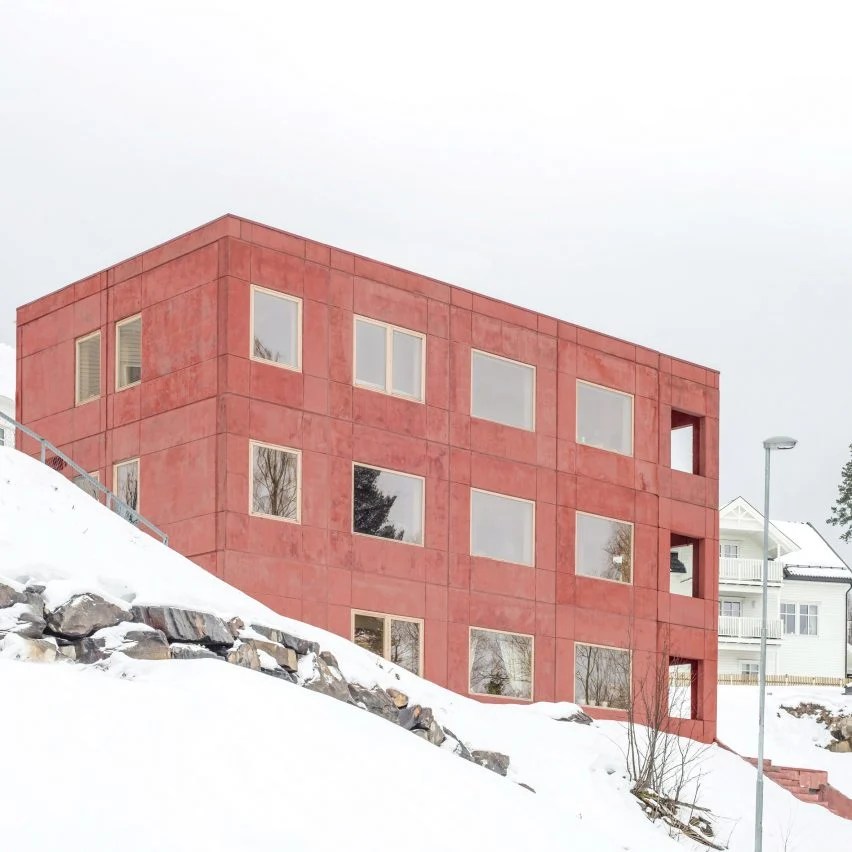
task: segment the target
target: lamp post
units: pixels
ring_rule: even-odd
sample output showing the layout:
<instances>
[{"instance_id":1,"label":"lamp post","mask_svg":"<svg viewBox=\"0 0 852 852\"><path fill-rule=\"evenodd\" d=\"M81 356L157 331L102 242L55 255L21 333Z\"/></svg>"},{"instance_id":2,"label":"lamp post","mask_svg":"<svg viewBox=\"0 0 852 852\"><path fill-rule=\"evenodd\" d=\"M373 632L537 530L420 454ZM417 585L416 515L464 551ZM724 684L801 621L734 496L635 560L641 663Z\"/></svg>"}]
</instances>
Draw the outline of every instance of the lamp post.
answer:
<instances>
[{"instance_id":1,"label":"lamp post","mask_svg":"<svg viewBox=\"0 0 852 852\"><path fill-rule=\"evenodd\" d=\"M755 822L755 852L762 852L763 794L763 773L765 722L765 700L766 682L768 583L770 470L771 453L774 450L789 450L796 446L798 440L788 437L778 436L766 439L763 443L765 454L765 488L764 511L763 552L761 636L759 672L759 717Z\"/></svg>"}]
</instances>

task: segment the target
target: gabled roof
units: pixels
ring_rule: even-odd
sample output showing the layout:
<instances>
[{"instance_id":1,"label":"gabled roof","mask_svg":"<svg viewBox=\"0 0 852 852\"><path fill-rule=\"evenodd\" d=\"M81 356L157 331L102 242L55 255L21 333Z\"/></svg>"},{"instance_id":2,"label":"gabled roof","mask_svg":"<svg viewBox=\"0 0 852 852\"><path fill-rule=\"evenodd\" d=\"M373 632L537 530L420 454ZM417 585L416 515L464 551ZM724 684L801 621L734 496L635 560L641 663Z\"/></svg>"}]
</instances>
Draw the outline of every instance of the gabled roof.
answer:
<instances>
[{"instance_id":1,"label":"gabled roof","mask_svg":"<svg viewBox=\"0 0 852 852\"><path fill-rule=\"evenodd\" d=\"M763 530L764 518L763 514L742 497L739 496L720 507L720 530L725 529L752 531ZM798 544L786 535L774 522L770 520L769 529L770 538L778 546L780 551L785 553L794 551L799 549Z\"/></svg>"}]
</instances>

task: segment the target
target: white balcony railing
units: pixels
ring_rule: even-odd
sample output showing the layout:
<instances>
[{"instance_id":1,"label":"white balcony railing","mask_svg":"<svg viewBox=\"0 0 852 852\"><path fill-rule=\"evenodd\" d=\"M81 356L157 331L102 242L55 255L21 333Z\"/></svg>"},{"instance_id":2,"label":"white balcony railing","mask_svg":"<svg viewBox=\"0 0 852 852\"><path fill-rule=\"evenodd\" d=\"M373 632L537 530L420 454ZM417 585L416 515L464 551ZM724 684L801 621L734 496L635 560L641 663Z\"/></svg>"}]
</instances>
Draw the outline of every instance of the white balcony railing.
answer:
<instances>
[{"instance_id":1,"label":"white balcony railing","mask_svg":"<svg viewBox=\"0 0 852 852\"><path fill-rule=\"evenodd\" d=\"M735 639L761 639L761 619L753 617L719 616L719 624L718 633L720 638ZM781 620L767 620L767 640L777 640L781 638L782 624Z\"/></svg>"},{"instance_id":2,"label":"white balcony railing","mask_svg":"<svg viewBox=\"0 0 852 852\"><path fill-rule=\"evenodd\" d=\"M752 583L762 583L763 559L719 558L719 578L721 582ZM782 579L782 564L776 561L769 561L767 582L772 583L780 583Z\"/></svg>"}]
</instances>

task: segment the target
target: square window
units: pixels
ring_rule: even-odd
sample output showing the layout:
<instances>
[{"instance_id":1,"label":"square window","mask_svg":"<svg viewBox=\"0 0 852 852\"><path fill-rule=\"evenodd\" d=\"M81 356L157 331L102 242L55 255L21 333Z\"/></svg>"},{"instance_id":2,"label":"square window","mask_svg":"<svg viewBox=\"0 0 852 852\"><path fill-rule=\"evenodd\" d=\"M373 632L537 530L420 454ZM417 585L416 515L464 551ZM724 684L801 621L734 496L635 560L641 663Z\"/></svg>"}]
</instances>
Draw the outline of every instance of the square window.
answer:
<instances>
[{"instance_id":1,"label":"square window","mask_svg":"<svg viewBox=\"0 0 852 852\"><path fill-rule=\"evenodd\" d=\"M720 558L724 558L728 559L735 558L739 558L739 543L731 542L720 542Z\"/></svg>"},{"instance_id":2,"label":"square window","mask_svg":"<svg viewBox=\"0 0 852 852\"><path fill-rule=\"evenodd\" d=\"M418 619L375 613L353 611L353 641L361 647L415 674L420 675L422 667L422 638L423 622Z\"/></svg>"},{"instance_id":3,"label":"square window","mask_svg":"<svg viewBox=\"0 0 852 852\"><path fill-rule=\"evenodd\" d=\"M76 404L81 404L100 397L101 335L98 331L80 338L76 342Z\"/></svg>"},{"instance_id":4,"label":"square window","mask_svg":"<svg viewBox=\"0 0 852 852\"><path fill-rule=\"evenodd\" d=\"M628 709L631 693L631 674L630 651L622 649L575 643L575 702L582 705L623 709Z\"/></svg>"},{"instance_id":5,"label":"square window","mask_svg":"<svg viewBox=\"0 0 852 852\"><path fill-rule=\"evenodd\" d=\"M747 683L756 683L759 678L759 662L749 661L740 661L740 672L743 680Z\"/></svg>"},{"instance_id":6,"label":"square window","mask_svg":"<svg viewBox=\"0 0 852 852\"><path fill-rule=\"evenodd\" d=\"M738 618L742 617L742 602L734 600L723 600L719 602L720 616L727 617Z\"/></svg>"},{"instance_id":7,"label":"square window","mask_svg":"<svg viewBox=\"0 0 852 852\"><path fill-rule=\"evenodd\" d=\"M138 384L141 380L141 336L142 324L141 315L126 319L116 324L116 391Z\"/></svg>"},{"instance_id":8,"label":"square window","mask_svg":"<svg viewBox=\"0 0 852 852\"><path fill-rule=\"evenodd\" d=\"M780 608L780 617L782 624L782 630L785 635L793 635L796 631L796 605L793 603L781 603Z\"/></svg>"},{"instance_id":9,"label":"square window","mask_svg":"<svg viewBox=\"0 0 852 852\"><path fill-rule=\"evenodd\" d=\"M699 540L672 532L670 536L670 593L692 597L700 597L699 581L700 577L700 544Z\"/></svg>"},{"instance_id":10,"label":"square window","mask_svg":"<svg viewBox=\"0 0 852 852\"><path fill-rule=\"evenodd\" d=\"M115 494L128 508L119 505L115 505L115 511L130 521L135 522L139 508L140 490L139 459L132 459L114 465L113 490Z\"/></svg>"},{"instance_id":11,"label":"square window","mask_svg":"<svg viewBox=\"0 0 852 852\"><path fill-rule=\"evenodd\" d=\"M577 381L577 443L583 444L626 455L633 455L633 399L632 395L582 381Z\"/></svg>"},{"instance_id":12,"label":"square window","mask_svg":"<svg viewBox=\"0 0 852 852\"><path fill-rule=\"evenodd\" d=\"M480 351L471 350L471 416L530 431L534 431L535 387L535 367Z\"/></svg>"},{"instance_id":13,"label":"square window","mask_svg":"<svg viewBox=\"0 0 852 852\"><path fill-rule=\"evenodd\" d=\"M72 482L79 488L90 496L99 501L101 492L86 476L81 474L73 477ZM88 474L95 482L99 482L99 474L96 470L95 472Z\"/></svg>"},{"instance_id":14,"label":"square window","mask_svg":"<svg viewBox=\"0 0 852 852\"><path fill-rule=\"evenodd\" d=\"M695 703L698 666L697 661L688 661L671 657L669 665L669 709L668 714L670 718L691 719L696 718L696 710Z\"/></svg>"},{"instance_id":15,"label":"square window","mask_svg":"<svg viewBox=\"0 0 852 852\"><path fill-rule=\"evenodd\" d=\"M300 452L291 449L258 443L250 441L252 478L251 497L251 514L298 522L300 518Z\"/></svg>"},{"instance_id":16,"label":"square window","mask_svg":"<svg viewBox=\"0 0 852 852\"><path fill-rule=\"evenodd\" d=\"M535 560L535 504L527 500L471 488L471 555L532 566Z\"/></svg>"},{"instance_id":17,"label":"square window","mask_svg":"<svg viewBox=\"0 0 852 852\"><path fill-rule=\"evenodd\" d=\"M423 368L425 337L421 334L362 317L355 317L355 385L422 402L424 396L423 379Z\"/></svg>"},{"instance_id":18,"label":"square window","mask_svg":"<svg viewBox=\"0 0 852 852\"><path fill-rule=\"evenodd\" d=\"M499 696L518 699L533 700L533 651L534 641L532 636L471 627L470 632L469 663L469 689L472 694Z\"/></svg>"},{"instance_id":19,"label":"square window","mask_svg":"<svg viewBox=\"0 0 852 852\"><path fill-rule=\"evenodd\" d=\"M799 635L818 636L818 606L811 604L799 604Z\"/></svg>"},{"instance_id":20,"label":"square window","mask_svg":"<svg viewBox=\"0 0 852 852\"><path fill-rule=\"evenodd\" d=\"M274 364L288 369L301 370L301 299L252 285L251 323L251 355L252 359Z\"/></svg>"},{"instance_id":21,"label":"square window","mask_svg":"<svg viewBox=\"0 0 852 852\"><path fill-rule=\"evenodd\" d=\"M576 574L625 583L632 582L633 524L579 512L576 515Z\"/></svg>"},{"instance_id":22,"label":"square window","mask_svg":"<svg viewBox=\"0 0 852 852\"><path fill-rule=\"evenodd\" d=\"M382 469L356 463L353 468L353 532L419 545L423 544L424 505L423 501L424 481L422 477Z\"/></svg>"}]
</instances>

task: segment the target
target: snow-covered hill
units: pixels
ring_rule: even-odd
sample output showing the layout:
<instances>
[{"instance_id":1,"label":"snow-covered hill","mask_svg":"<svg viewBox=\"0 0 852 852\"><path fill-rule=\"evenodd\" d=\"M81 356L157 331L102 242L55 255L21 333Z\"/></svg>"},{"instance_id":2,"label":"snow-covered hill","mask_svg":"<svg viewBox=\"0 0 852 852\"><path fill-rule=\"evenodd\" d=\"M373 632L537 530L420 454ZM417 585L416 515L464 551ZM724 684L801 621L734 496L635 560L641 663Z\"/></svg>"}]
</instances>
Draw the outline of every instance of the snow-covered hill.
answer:
<instances>
[{"instance_id":1,"label":"snow-covered hill","mask_svg":"<svg viewBox=\"0 0 852 852\"><path fill-rule=\"evenodd\" d=\"M624 775L623 730L616 722L585 727L551 719L572 710L572 705L493 706L460 697L395 667L339 637L280 616L156 542L106 510L57 473L10 449L0 450L0 577L45 585L44 597L55 605L79 591L96 592L120 604L170 604L259 621L316 641L334 654L349 681L400 689L433 711L437 720L475 748L495 750L512 756L506 779L442 750L369 713L283 681L212 660L146 662L115 655L103 668L60 662L43 665L0 659L0 708L2 712L3 812L13 816L0 820L0 849L104 852L165 849L241 852L254 849L308 850L398 848L409 850L571 850L575 852L654 852L694 847L676 843L643 816ZM737 852L751 850L754 770L737 757L714 747L706 753L700 800L717 815L718 839ZM766 852L804 852L827 833L840 845L852 843L852 825L769 784L766 791Z\"/></svg>"},{"instance_id":2,"label":"snow-covered hill","mask_svg":"<svg viewBox=\"0 0 852 852\"><path fill-rule=\"evenodd\" d=\"M4 396L14 400L15 396L15 350L6 344L0 343L0 396Z\"/></svg>"}]
</instances>

